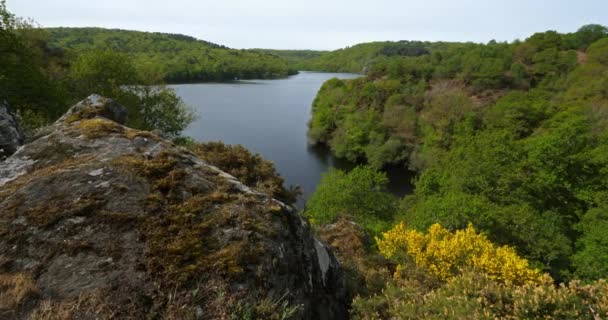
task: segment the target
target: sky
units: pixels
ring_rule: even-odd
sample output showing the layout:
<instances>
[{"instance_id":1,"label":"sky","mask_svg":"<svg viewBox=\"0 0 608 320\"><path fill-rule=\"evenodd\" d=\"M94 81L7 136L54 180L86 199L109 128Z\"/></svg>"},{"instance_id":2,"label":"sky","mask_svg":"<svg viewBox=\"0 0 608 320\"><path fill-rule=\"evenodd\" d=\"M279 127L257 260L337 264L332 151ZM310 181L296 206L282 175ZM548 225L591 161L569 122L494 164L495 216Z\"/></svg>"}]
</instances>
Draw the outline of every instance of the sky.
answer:
<instances>
[{"instance_id":1,"label":"sky","mask_svg":"<svg viewBox=\"0 0 608 320\"><path fill-rule=\"evenodd\" d=\"M608 0L416 0L213 0L7 0L8 9L19 16L31 18L44 27L99 27L184 34L234 48L259 48L332 50L364 42L390 40L464 41L485 42L490 40L507 41L525 38L536 32L551 30L562 32L574 32L582 25L593 23L608 25Z\"/></svg>"}]
</instances>

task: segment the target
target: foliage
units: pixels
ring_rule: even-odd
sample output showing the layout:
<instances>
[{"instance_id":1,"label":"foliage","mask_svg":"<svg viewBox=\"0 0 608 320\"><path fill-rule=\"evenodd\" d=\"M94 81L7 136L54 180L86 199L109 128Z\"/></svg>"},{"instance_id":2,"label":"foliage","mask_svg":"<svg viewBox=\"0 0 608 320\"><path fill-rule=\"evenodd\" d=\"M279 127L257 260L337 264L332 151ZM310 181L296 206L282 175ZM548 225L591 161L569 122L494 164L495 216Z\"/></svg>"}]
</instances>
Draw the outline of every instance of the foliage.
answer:
<instances>
[{"instance_id":1,"label":"foliage","mask_svg":"<svg viewBox=\"0 0 608 320\"><path fill-rule=\"evenodd\" d=\"M137 72L130 57L123 53L106 50L82 53L70 68L69 81L74 93L83 97L91 93L97 93L107 97L111 97L128 108L129 113L128 126L142 130L155 131L166 137L176 137L194 120L195 114L183 102L173 90L162 85L154 85L154 78L144 79L142 75Z\"/></svg>"},{"instance_id":2,"label":"foliage","mask_svg":"<svg viewBox=\"0 0 608 320\"><path fill-rule=\"evenodd\" d=\"M344 217L340 217L335 223L327 225L321 226L316 230L319 238L325 243L333 248L343 270L347 291L351 299L357 296L369 296L381 292L392 276L391 268L393 264L372 247L372 242L362 227Z\"/></svg>"},{"instance_id":3,"label":"foliage","mask_svg":"<svg viewBox=\"0 0 608 320\"><path fill-rule=\"evenodd\" d=\"M72 63L69 76L74 85L74 89L79 95L84 96L93 93L101 94L105 96L119 98L122 92L122 88L127 85L133 85L138 82L136 69L128 55L110 50L100 50L82 54Z\"/></svg>"},{"instance_id":4,"label":"foliage","mask_svg":"<svg viewBox=\"0 0 608 320\"><path fill-rule=\"evenodd\" d=\"M453 233L437 224L432 225L426 234L421 233L414 230L407 230L404 224L400 223L376 240L380 253L389 258L402 257L406 254L413 258L417 266L428 270L428 272L442 280L447 280L456 276L469 269L487 275L490 279L510 284L539 283L542 277L538 270L530 269L526 260L519 257L513 248L507 246L497 247L482 234L478 234L471 224L465 229Z\"/></svg>"},{"instance_id":5,"label":"foliage","mask_svg":"<svg viewBox=\"0 0 608 320\"><path fill-rule=\"evenodd\" d=\"M284 181L276 171L273 163L267 160L263 159L261 155L252 153L240 145L226 145L221 142L210 142L206 143L192 143L187 147L202 159L207 161L211 164L232 175L245 184L261 192L266 193L275 198L290 204L294 204L301 193L299 187L291 187L287 190L283 185Z\"/></svg>"},{"instance_id":6,"label":"foliage","mask_svg":"<svg viewBox=\"0 0 608 320\"><path fill-rule=\"evenodd\" d=\"M87 52L105 50L122 53L129 56L138 72L153 70L160 75L162 80L173 83L180 82L224 81L236 79L266 79L284 77L294 72L289 69L286 60L278 56L254 50L237 50L182 35L95 28L49 28L49 47L73 51L78 55Z\"/></svg>"},{"instance_id":7,"label":"foliage","mask_svg":"<svg viewBox=\"0 0 608 320\"><path fill-rule=\"evenodd\" d=\"M586 49L590 45L595 42L607 36L608 36L608 28L604 26L596 24L588 24L590 25L585 25L580 28L576 32L572 34L566 35L565 39L566 45L574 49Z\"/></svg>"},{"instance_id":8,"label":"foliage","mask_svg":"<svg viewBox=\"0 0 608 320\"><path fill-rule=\"evenodd\" d=\"M550 280L539 284L509 285L495 281L482 274L469 272L451 279L445 285L430 289L420 285L418 279L410 278L407 286L400 283L390 283L382 293L368 298L356 298L353 304L352 319L359 319L554 319L588 319L592 320L605 318L608 314L608 284L602 280L583 286L577 281L556 286Z\"/></svg>"},{"instance_id":9,"label":"foliage","mask_svg":"<svg viewBox=\"0 0 608 320\"><path fill-rule=\"evenodd\" d=\"M275 55L284 59L287 61L291 73L295 73L299 70L309 70L308 65L309 61L317 59L323 55L327 51L303 50L285 50L263 49L253 49L256 51L270 54Z\"/></svg>"},{"instance_id":10,"label":"foliage","mask_svg":"<svg viewBox=\"0 0 608 320\"><path fill-rule=\"evenodd\" d=\"M605 205L601 205L600 207L589 210L583 217L576 227L577 231L581 232L581 236L577 239L577 251L573 257L573 263L576 271L575 275L579 278L584 279L595 279L604 278L608 272L608 251L605 249L608 244L608 236L606 232L608 225L608 217Z\"/></svg>"},{"instance_id":11,"label":"foliage","mask_svg":"<svg viewBox=\"0 0 608 320\"><path fill-rule=\"evenodd\" d=\"M608 37L607 37L593 43L587 50L589 62L596 63L604 65L608 65Z\"/></svg>"},{"instance_id":12,"label":"foliage","mask_svg":"<svg viewBox=\"0 0 608 320\"><path fill-rule=\"evenodd\" d=\"M419 172L414 193L401 200L400 210L391 214L418 230L425 230L437 222L452 231L465 228L471 222L493 242L513 247L536 268L549 272L558 282L578 277L587 282L606 276L604 265L608 250L600 233L604 222L602 195L607 192L608 144L608 90L607 35L603 26L589 25L572 34L562 34L552 31L537 33L527 39L510 43L436 43L426 46L429 53L418 56L379 57L369 65L367 76L352 80L331 80L324 84L313 103L309 137L313 143L328 145L336 156L352 160L364 161L376 168L397 164L407 165Z\"/></svg>"},{"instance_id":13,"label":"foliage","mask_svg":"<svg viewBox=\"0 0 608 320\"><path fill-rule=\"evenodd\" d=\"M13 109L23 118L23 114L30 114L44 122L52 118L60 116L63 112L66 104L65 93L50 70L55 66L56 57L51 53L45 54L44 34L35 29L31 22L23 20L13 15L7 10L5 1L1 1L0 6L0 100L6 100ZM29 126L31 122L24 125Z\"/></svg>"},{"instance_id":14,"label":"foliage","mask_svg":"<svg viewBox=\"0 0 608 320\"><path fill-rule=\"evenodd\" d=\"M333 51L310 54L304 55L300 53L300 58L293 60L294 67L302 70L336 72L340 72L363 73L378 59L385 57L408 56L419 56L429 54L429 47L436 45L428 42L412 41L405 41L391 42L387 41L385 42L373 42L360 44ZM293 57L296 52L280 52L277 54L289 57Z\"/></svg>"},{"instance_id":15,"label":"foliage","mask_svg":"<svg viewBox=\"0 0 608 320\"><path fill-rule=\"evenodd\" d=\"M427 234L406 229L404 224L399 224L377 241L380 252L398 263L393 280L389 280L383 290L372 295L356 297L353 301L351 315L353 319L535 319L599 319L608 315L608 286L604 279L583 285L577 280L557 285L548 275L542 276L539 271L529 268L526 260L519 257L511 247L499 247L493 244L483 235L476 232L472 226L455 232L450 232L437 224L432 226Z\"/></svg>"},{"instance_id":16,"label":"foliage","mask_svg":"<svg viewBox=\"0 0 608 320\"><path fill-rule=\"evenodd\" d=\"M423 155L413 151L422 147L432 151L435 147L449 147L449 136L453 135L454 126L469 113L495 103L506 91L525 90L535 88L548 90L552 94L565 88L565 78L578 67L580 58L591 63L601 63L606 33L603 26L589 25L572 34L562 34L552 31L534 34L524 42L500 43L492 41L487 44L459 43L420 43L412 42L384 43L380 42L363 44L323 54L318 59L328 57L328 64L317 69L328 71L359 71L366 68L367 77L361 79L333 82L322 87L313 105L313 117L310 123L309 135L313 143L324 143L337 150L336 155L343 157L373 159L361 151L372 145L371 150L376 149L391 138L398 138L407 150L396 157L389 157L385 163L404 162ZM354 113L366 113L370 110L379 113L380 118L389 120L379 125L378 131L388 130L388 134L371 139L363 137L357 140L344 139L344 131L353 131L349 117ZM396 112L407 113L407 119L399 122L392 117ZM330 64L356 64L355 70ZM407 53L402 55L392 55L393 50ZM577 50L589 47L586 54ZM404 123L405 128L399 128L395 123ZM362 127L369 127L369 123L364 121ZM406 54L412 50L421 54ZM604 85L598 81L597 86Z\"/></svg>"},{"instance_id":17,"label":"foliage","mask_svg":"<svg viewBox=\"0 0 608 320\"><path fill-rule=\"evenodd\" d=\"M331 223L341 216L347 216L352 217L353 221L362 225L368 232L377 233L386 229L395 208L395 199L385 191L388 181L385 174L367 166L359 166L347 173L337 169L332 169L324 174L315 192L307 202L304 214L310 218L313 223L318 225Z\"/></svg>"},{"instance_id":18,"label":"foliage","mask_svg":"<svg viewBox=\"0 0 608 320\"><path fill-rule=\"evenodd\" d=\"M139 67L132 56L119 50L102 49L67 52L50 44L57 39L52 32L35 27L32 22L23 21L6 10L5 2L0 3L0 13L2 17L0 49L0 99L7 100L16 113L27 133L31 133L37 128L55 120L64 113L69 105L93 93L100 94L114 99L129 108L129 118L128 125L138 129L156 131L166 137L176 137L193 121L194 114L171 89L158 84L162 82L162 77L153 69Z\"/></svg>"}]
</instances>

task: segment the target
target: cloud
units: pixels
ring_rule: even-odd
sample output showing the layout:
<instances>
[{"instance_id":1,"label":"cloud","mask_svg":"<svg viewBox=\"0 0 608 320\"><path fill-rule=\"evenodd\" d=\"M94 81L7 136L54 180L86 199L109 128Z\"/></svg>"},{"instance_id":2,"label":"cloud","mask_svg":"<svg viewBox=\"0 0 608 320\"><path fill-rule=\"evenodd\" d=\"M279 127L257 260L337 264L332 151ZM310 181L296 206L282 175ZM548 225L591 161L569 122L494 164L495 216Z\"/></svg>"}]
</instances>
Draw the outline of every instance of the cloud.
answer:
<instances>
[{"instance_id":1,"label":"cloud","mask_svg":"<svg viewBox=\"0 0 608 320\"><path fill-rule=\"evenodd\" d=\"M608 23L608 1L600 0L574 2L563 0L514 0L510 1L436 0L415 1L409 0L379 0L373 1L349 0L217 0L213 1L173 0L111 0L97 1L65 0L42 1L38 0L9 0L8 7L19 15L33 18L44 26L93 26L188 34L203 39L237 48L263 47L272 48L291 48L334 49L366 41L393 40L405 39L485 42L494 39L506 41L527 37L534 32L552 29L569 33L585 23Z\"/></svg>"}]
</instances>

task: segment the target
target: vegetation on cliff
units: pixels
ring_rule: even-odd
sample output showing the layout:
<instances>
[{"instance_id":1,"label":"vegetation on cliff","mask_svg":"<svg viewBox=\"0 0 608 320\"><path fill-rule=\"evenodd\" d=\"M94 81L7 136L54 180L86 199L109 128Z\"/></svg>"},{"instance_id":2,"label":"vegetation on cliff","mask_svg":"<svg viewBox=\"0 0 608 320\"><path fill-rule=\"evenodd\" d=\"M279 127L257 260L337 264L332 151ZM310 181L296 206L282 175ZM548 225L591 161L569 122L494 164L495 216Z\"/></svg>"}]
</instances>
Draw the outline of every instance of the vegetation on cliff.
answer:
<instances>
[{"instance_id":1,"label":"vegetation on cliff","mask_svg":"<svg viewBox=\"0 0 608 320\"><path fill-rule=\"evenodd\" d=\"M200 143L190 142L186 144L188 149L204 160L224 171L232 175L247 185L274 198L282 201L290 205L295 204L302 191L298 187L292 186L287 189L284 185L284 181L277 172L272 162L265 159L260 155L251 152L241 145L227 145L221 142L214 142Z\"/></svg>"}]
</instances>

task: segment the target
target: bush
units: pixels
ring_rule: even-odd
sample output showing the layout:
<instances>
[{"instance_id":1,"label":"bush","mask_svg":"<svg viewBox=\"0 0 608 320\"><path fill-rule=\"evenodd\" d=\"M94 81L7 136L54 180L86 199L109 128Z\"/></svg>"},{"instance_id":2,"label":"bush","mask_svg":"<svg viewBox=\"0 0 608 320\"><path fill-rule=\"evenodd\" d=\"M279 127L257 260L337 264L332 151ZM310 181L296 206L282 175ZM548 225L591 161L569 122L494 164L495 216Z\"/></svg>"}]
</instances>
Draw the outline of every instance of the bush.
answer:
<instances>
[{"instance_id":1,"label":"bush","mask_svg":"<svg viewBox=\"0 0 608 320\"><path fill-rule=\"evenodd\" d=\"M305 215L309 217L313 223L318 225L332 223L340 216L351 216L352 220L361 225L367 232L376 233L385 229L390 222L395 209L396 199L386 191L388 180L387 175L368 166L359 166L347 173L341 170L333 169L324 174L315 192L306 203Z\"/></svg>"},{"instance_id":2,"label":"bush","mask_svg":"<svg viewBox=\"0 0 608 320\"><path fill-rule=\"evenodd\" d=\"M595 42L587 50L588 58L589 62L593 62L605 65L608 65L608 37Z\"/></svg>"},{"instance_id":3,"label":"bush","mask_svg":"<svg viewBox=\"0 0 608 320\"><path fill-rule=\"evenodd\" d=\"M491 279L509 284L539 283L543 277L539 271L529 268L528 261L519 257L513 248L506 246L498 247L488 240L486 236L477 233L471 223L466 229L457 231L453 233L437 224L432 225L426 234L413 230L407 230L404 224L400 223L392 229L376 239L380 253L389 258L393 258L397 260L412 258L418 267L422 268L432 275L442 280L447 280L456 276L469 269L486 275Z\"/></svg>"},{"instance_id":4,"label":"bush","mask_svg":"<svg viewBox=\"0 0 608 320\"><path fill-rule=\"evenodd\" d=\"M358 298L354 300L352 311L352 319L573 319L602 319L608 316L608 284L602 280L584 286L575 281L569 284L556 286L550 281L545 281L540 284L529 284L518 286L507 285L493 280L482 274L469 272L451 279L443 286L430 290L420 290L420 288L393 283L389 284L381 294L367 298Z\"/></svg>"},{"instance_id":5,"label":"bush","mask_svg":"<svg viewBox=\"0 0 608 320\"><path fill-rule=\"evenodd\" d=\"M186 106L174 90L161 85L155 85L155 76L147 75L146 79L138 73L130 56L126 54L107 50L103 51L99 50L81 54L73 64L70 73L70 80L75 91L78 95L85 96L95 93L114 98L118 102L126 106L129 111L128 126L138 129L151 131L156 129L163 137L173 138L179 135L195 118L194 112Z\"/></svg>"},{"instance_id":6,"label":"bush","mask_svg":"<svg viewBox=\"0 0 608 320\"><path fill-rule=\"evenodd\" d=\"M301 192L299 187L291 187L287 190L284 186L284 181L276 171L273 163L264 159L261 155L252 153L244 147L240 145L226 145L221 142L195 143L190 142L187 147L194 153L202 159L237 178L246 185L259 191L267 194L290 205L295 203Z\"/></svg>"}]
</instances>

